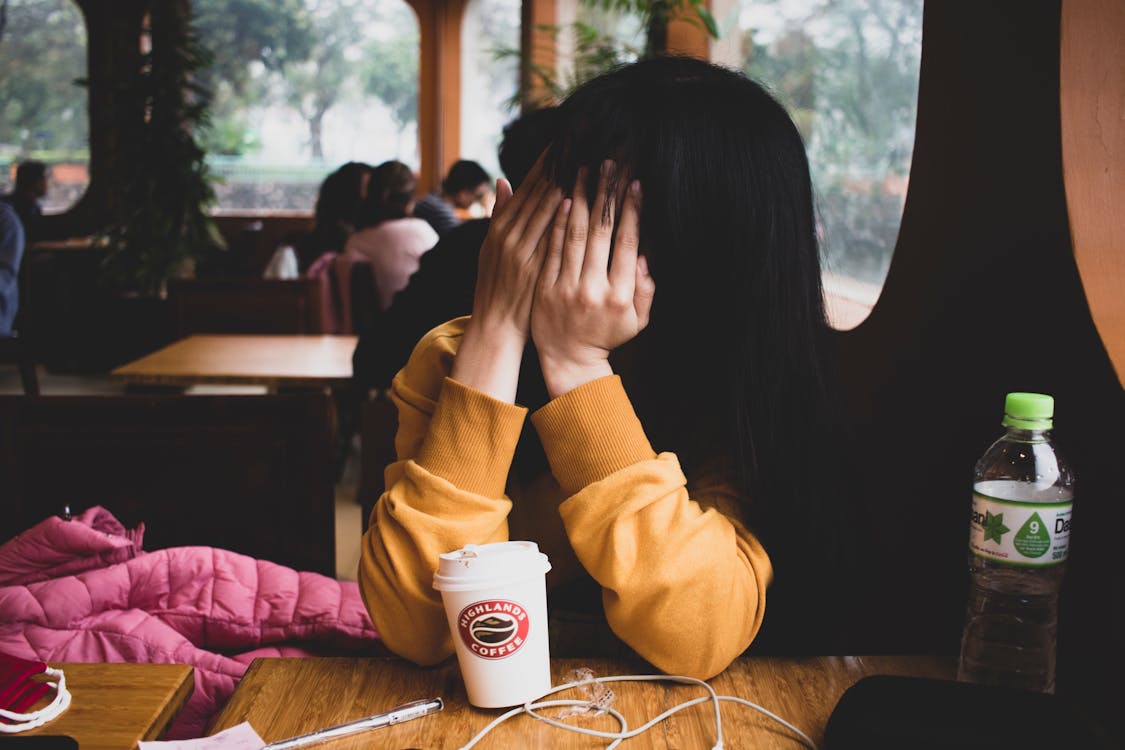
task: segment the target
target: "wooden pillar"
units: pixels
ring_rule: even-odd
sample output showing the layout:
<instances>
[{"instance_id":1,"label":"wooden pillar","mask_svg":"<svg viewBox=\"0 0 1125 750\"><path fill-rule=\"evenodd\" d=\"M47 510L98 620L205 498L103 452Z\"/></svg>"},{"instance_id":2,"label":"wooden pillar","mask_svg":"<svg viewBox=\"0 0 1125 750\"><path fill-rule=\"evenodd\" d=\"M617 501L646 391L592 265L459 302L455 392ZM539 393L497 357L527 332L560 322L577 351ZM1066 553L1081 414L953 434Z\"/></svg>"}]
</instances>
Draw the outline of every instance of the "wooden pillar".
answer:
<instances>
[{"instance_id":1,"label":"wooden pillar","mask_svg":"<svg viewBox=\"0 0 1125 750\"><path fill-rule=\"evenodd\" d=\"M1120 42L1125 34L1125 6L1118 0L1066 0L1062 3L1060 94L1064 180L1075 256L1092 316L1121 382L1125 385L1125 218L1119 208L1125 204L1125 53Z\"/></svg>"},{"instance_id":2,"label":"wooden pillar","mask_svg":"<svg viewBox=\"0 0 1125 750\"><path fill-rule=\"evenodd\" d=\"M554 71L557 64L557 47L555 39L548 33L538 30L541 25L556 26L559 22L557 0L525 0L521 3L520 68L520 78L519 85L521 110L526 111L549 100L549 94L544 88L542 78L533 71L537 68Z\"/></svg>"},{"instance_id":3,"label":"wooden pillar","mask_svg":"<svg viewBox=\"0 0 1125 750\"><path fill-rule=\"evenodd\" d=\"M420 35L420 47L418 124L420 161L419 170L419 192L426 192L438 186L447 169L460 155L461 46L460 42L461 24L467 0L406 0L418 16Z\"/></svg>"},{"instance_id":4,"label":"wooden pillar","mask_svg":"<svg viewBox=\"0 0 1125 750\"><path fill-rule=\"evenodd\" d=\"M710 59L710 38L702 24L694 8L688 7L683 12L683 16L670 20L668 25L667 48L669 53L685 55L706 60Z\"/></svg>"},{"instance_id":5,"label":"wooden pillar","mask_svg":"<svg viewBox=\"0 0 1125 750\"><path fill-rule=\"evenodd\" d=\"M65 213L43 217L41 236L45 239L84 235L103 229L114 216L113 200L118 191L114 188L127 168L121 163L119 146L130 138L143 116L142 104L127 84L135 78L140 68L140 32L148 0L120 0L110 3L103 0L74 0L85 17L87 32L87 87L89 122L89 184L83 196Z\"/></svg>"}]
</instances>

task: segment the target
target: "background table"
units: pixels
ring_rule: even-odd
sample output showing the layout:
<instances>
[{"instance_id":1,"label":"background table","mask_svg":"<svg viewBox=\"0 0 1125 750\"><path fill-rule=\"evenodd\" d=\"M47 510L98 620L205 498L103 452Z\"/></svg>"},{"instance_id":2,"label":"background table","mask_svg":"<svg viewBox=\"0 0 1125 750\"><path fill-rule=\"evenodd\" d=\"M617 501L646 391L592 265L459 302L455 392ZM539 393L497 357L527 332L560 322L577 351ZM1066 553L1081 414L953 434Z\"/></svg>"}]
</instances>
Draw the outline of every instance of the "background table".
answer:
<instances>
[{"instance_id":1,"label":"background table","mask_svg":"<svg viewBox=\"0 0 1125 750\"><path fill-rule=\"evenodd\" d=\"M436 714L324 745L325 750L352 748L459 748L504 710L485 710L469 707L456 663L451 660L436 668L424 669L394 658L256 659L212 728L213 733L247 720L267 743L383 711L407 701L441 696L446 707ZM844 691L865 675L898 674L951 679L955 670L952 659L936 657L875 656L871 657L742 658L710 682L717 693L745 698L771 710L820 742L828 716ZM526 716L517 716L500 725L477 746L481 748L604 748L609 741L558 729ZM630 748L711 748L715 736L713 708L707 703L683 711L623 745ZM784 727L752 709L730 703L722 703L724 747L795 750L803 747ZM676 704L706 694L701 688L665 682L615 683L616 707L634 728ZM556 659L552 660L553 684L563 684L575 668L588 667L598 676L651 672L630 662L604 659ZM617 721L607 716L590 719L570 719L590 727L616 731Z\"/></svg>"},{"instance_id":2,"label":"background table","mask_svg":"<svg viewBox=\"0 0 1125 750\"><path fill-rule=\"evenodd\" d=\"M347 383L352 377L352 356L359 337L348 335L240 335L196 334L111 371L113 377L128 384L182 386L205 384L264 385L274 389L283 388L329 387Z\"/></svg>"},{"instance_id":3,"label":"background table","mask_svg":"<svg viewBox=\"0 0 1125 750\"><path fill-rule=\"evenodd\" d=\"M164 664L88 663L53 663L49 665L63 670L72 698L71 706L58 718L37 729L17 735L66 735L76 739L81 750L128 750L137 746L138 741L158 739L186 702L194 687L193 668L186 665ZM43 705L56 694L50 692Z\"/></svg>"}]
</instances>

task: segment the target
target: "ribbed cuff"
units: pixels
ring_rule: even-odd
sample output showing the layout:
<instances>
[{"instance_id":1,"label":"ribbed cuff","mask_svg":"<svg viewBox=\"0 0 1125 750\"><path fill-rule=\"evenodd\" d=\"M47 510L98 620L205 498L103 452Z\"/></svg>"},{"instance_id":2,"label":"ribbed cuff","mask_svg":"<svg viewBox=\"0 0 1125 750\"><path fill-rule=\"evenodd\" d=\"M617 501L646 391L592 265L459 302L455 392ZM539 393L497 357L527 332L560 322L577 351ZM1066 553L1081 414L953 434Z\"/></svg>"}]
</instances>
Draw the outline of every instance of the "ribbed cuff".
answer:
<instances>
[{"instance_id":1,"label":"ribbed cuff","mask_svg":"<svg viewBox=\"0 0 1125 750\"><path fill-rule=\"evenodd\" d=\"M623 468L656 457L617 374L594 380L570 391L550 402L532 415L532 422L538 432L556 479L567 494L573 494Z\"/></svg>"},{"instance_id":2,"label":"ribbed cuff","mask_svg":"<svg viewBox=\"0 0 1125 750\"><path fill-rule=\"evenodd\" d=\"M431 473L448 481L458 488L488 497L498 498L503 495L514 452L527 412L526 408L500 401L446 377L425 439L416 458L417 463Z\"/></svg>"}]
</instances>

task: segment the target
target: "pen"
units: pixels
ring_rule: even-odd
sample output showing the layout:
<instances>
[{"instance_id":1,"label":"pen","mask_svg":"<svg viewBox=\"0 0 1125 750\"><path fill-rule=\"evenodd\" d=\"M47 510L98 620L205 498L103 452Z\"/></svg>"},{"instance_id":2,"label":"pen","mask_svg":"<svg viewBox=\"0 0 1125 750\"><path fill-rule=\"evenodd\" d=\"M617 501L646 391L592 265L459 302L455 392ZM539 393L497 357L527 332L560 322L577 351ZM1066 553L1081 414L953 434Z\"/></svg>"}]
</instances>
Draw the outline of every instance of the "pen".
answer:
<instances>
[{"instance_id":1,"label":"pen","mask_svg":"<svg viewBox=\"0 0 1125 750\"><path fill-rule=\"evenodd\" d=\"M295 737L266 744L262 750L287 750L291 748L303 747L359 732L385 727L424 716L442 709L443 701L439 698L419 700L398 706L390 710L350 722L326 728Z\"/></svg>"}]
</instances>

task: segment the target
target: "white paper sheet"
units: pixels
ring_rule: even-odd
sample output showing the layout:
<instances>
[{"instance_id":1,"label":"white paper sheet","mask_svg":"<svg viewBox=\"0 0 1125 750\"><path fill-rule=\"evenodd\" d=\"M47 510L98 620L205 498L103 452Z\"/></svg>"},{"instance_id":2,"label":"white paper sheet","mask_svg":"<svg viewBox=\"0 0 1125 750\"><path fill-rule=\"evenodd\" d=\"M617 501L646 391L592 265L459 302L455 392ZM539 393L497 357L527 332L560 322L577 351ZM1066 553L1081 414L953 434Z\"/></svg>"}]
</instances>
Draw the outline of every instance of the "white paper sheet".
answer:
<instances>
[{"instance_id":1,"label":"white paper sheet","mask_svg":"<svg viewBox=\"0 0 1125 750\"><path fill-rule=\"evenodd\" d=\"M166 741L142 741L138 743L139 750L260 750L266 745L247 721L211 736L197 739Z\"/></svg>"}]
</instances>

